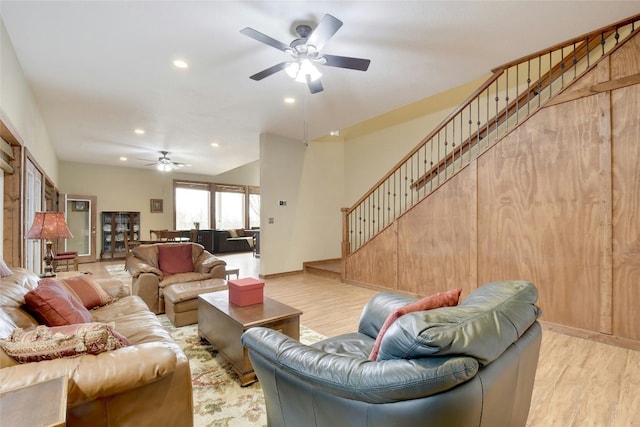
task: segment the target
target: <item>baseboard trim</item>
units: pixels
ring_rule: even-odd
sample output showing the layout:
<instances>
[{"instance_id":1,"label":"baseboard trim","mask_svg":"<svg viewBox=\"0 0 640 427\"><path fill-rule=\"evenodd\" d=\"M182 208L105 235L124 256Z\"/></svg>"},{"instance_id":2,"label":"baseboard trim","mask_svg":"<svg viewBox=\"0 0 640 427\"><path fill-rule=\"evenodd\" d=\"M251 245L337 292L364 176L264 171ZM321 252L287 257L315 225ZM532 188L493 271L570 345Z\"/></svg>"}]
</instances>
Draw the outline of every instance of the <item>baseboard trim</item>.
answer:
<instances>
[{"instance_id":1,"label":"baseboard trim","mask_svg":"<svg viewBox=\"0 0 640 427\"><path fill-rule=\"evenodd\" d=\"M539 320L544 329L550 331L601 343L636 350L640 350L640 341L637 341L621 337L606 334L582 329L541 320Z\"/></svg>"}]
</instances>

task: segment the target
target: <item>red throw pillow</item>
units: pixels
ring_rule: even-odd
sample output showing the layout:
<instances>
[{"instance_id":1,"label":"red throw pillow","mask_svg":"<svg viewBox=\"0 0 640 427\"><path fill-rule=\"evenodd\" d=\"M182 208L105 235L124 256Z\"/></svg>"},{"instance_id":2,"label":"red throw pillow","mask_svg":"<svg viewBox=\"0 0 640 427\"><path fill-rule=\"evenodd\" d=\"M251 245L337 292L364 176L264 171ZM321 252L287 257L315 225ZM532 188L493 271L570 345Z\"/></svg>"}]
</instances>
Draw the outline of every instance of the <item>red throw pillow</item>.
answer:
<instances>
[{"instance_id":1,"label":"red throw pillow","mask_svg":"<svg viewBox=\"0 0 640 427\"><path fill-rule=\"evenodd\" d=\"M384 335L390 326L401 316L408 313L433 309L441 307L454 306L458 304L459 299L462 289L458 288L426 297L407 305L399 308L390 313L381 328L376 339L374 346L369 356L369 359L375 361L377 357L382 340Z\"/></svg>"},{"instance_id":2,"label":"red throw pillow","mask_svg":"<svg viewBox=\"0 0 640 427\"><path fill-rule=\"evenodd\" d=\"M70 294L86 308L90 309L110 303L112 300L111 296L106 293L99 284L86 274L60 279L56 280L63 285Z\"/></svg>"},{"instance_id":3,"label":"red throw pillow","mask_svg":"<svg viewBox=\"0 0 640 427\"><path fill-rule=\"evenodd\" d=\"M180 273L193 272L192 248L191 244L180 245L168 244L158 245L158 260L159 268L165 276Z\"/></svg>"},{"instance_id":4,"label":"red throw pillow","mask_svg":"<svg viewBox=\"0 0 640 427\"><path fill-rule=\"evenodd\" d=\"M25 301L29 309L36 317L40 322L48 326L59 326L71 324L84 323L92 322L92 317L89 311L79 302L59 283L52 279L43 279L39 284L37 288L25 294Z\"/></svg>"}]
</instances>

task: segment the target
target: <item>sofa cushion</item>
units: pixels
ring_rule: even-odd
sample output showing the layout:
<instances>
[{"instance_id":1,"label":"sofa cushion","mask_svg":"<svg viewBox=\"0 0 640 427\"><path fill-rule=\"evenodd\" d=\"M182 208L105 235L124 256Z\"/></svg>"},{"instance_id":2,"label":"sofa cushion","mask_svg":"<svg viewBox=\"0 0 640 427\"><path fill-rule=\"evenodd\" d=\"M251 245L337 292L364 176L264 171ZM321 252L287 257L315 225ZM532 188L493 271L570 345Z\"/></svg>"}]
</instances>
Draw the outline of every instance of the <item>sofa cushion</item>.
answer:
<instances>
[{"instance_id":1,"label":"sofa cushion","mask_svg":"<svg viewBox=\"0 0 640 427\"><path fill-rule=\"evenodd\" d=\"M382 341L377 361L402 358L409 359L432 356L453 355L466 355L474 357L484 366L498 357L534 323L541 313L535 303L537 299L537 290L532 283L524 281L501 281L487 284L478 288L456 307L446 307L420 312L411 313L401 317L389 328Z\"/></svg>"},{"instance_id":2,"label":"sofa cushion","mask_svg":"<svg viewBox=\"0 0 640 427\"><path fill-rule=\"evenodd\" d=\"M40 283L37 288L25 294L25 301L28 308L35 316L42 323L49 326L57 326L80 323L92 322L92 317L89 311L79 302L59 283L52 279L43 279Z\"/></svg>"},{"instance_id":3,"label":"sofa cushion","mask_svg":"<svg viewBox=\"0 0 640 427\"><path fill-rule=\"evenodd\" d=\"M81 275L57 279L60 284L64 286L69 293L86 308L90 309L110 303L112 300L111 296L106 293L99 284L88 275Z\"/></svg>"},{"instance_id":4,"label":"sofa cushion","mask_svg":"<svg viewBox=\"0 0 640 427\"><path fill-rule=\"evenodd\" d=\"M9 337L0 341L0 347L10 356L20 363L26 363L68 357L73 357L85 354L98 354L106 351L118 349L130 344L127 339L104 323L86 323L54 327L40 326L30 330L15 329Z\"/></svg>"},{"instance_id":5,"label":"sofa cushion","mask_svg":"<svg viewBox=\"0 0 640 427\"><path fill-rule=\"evenodd\" d=\"M160 269L163 273L163 275L168 275L180 273L193 272L192 248L190 244L177 245L167 244L158 246L158 264Z\"/></svg>"},{"instance_id":6,"label":"sofa cushion","mask_svg":"<svg viewBox=\"0 0 640 427\"><path fill-rule=\"evenodd\" d=\"M459 299L462 289L458 288L442 292L429 296L423 298L392 311L386 319L379 332L376 338L373 349L369 355L369 359L375 361L377 358L381 342L388 328L401 316L412 312L428 310L448 306L454 306L458 304Z\"/></svg>"}]
</instances>

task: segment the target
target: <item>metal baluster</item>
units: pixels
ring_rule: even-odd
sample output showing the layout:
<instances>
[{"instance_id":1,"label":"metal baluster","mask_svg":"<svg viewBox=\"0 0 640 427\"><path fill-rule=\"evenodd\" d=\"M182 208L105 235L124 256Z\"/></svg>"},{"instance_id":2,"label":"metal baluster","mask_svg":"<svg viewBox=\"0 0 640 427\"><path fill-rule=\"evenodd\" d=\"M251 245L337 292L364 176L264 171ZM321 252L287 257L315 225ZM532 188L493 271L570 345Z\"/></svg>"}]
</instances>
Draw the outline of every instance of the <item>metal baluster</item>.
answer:
<instances>
[{"instance_id":1,"label":"metal baluster","mask_svg":"<svg viewBox=\"0 0 640 427\"><path fill-rule=\"evenodd\" d=\"M549 97L550 99L553 92L553 63L551 62L552 52L549 52Z\"/></svg>"},{"instance_id":2,"label":"metal baluster","mask_svg":"<svg viewBox=\"0 0 640 427\"><path fill-rule=\"evenodd\" d=\"M472 148L471 139L472 141L472 105L473 101L472 100L469 104L469 108L468 133L468 154L469 152L468 160L469 164L471 162Z\"/></svg>"},{"instance_id":3,"label":"metal baluster","mask_svg":"<svg viewBox=\"0 0 640 427\"><path fill-rule=\"evenodd\" d=\"M456 119L455 115L452 119L452 138L451 136L452 142L452 175L455 171L455 162L456 160L455 155L456 151L455 136L455 117Z\"/></svg>"},{"instance_id":4,"label":"metal baluster","mask_svg":"<svg viewBox=\"0 0 640 427\"><path fill-rule=\"evenodd\" d=\"M496 79L495 83L496 87L495 106L495 141L499 140L498 139L499 119L499 113L498 115L499 107L499 79Z\"/></svg>"},{"instance_id":5,"label":"metal baluster","mask_svg":"<svg viewBox=\"0 0 640 427\"><path fill-rule=\"evenodd\" d=\"M519 124L519 65L516 65L516 118L515 125Z\"/></svg>"},{"instance_id":6,"label":"metal baluster","mask_svg":"<svg viewBox=\"0 0 640 427\"><path fill-rule=\"evenodd\" d=\"M541 104L542 81L542 69L541 71L542 56L539 56L538 59L539 68L538 72L538 95L537 93L538 101L538 108L540 108Z\"/></svg>"},{"instance_id":7,"label":"metal baluster","mask_svg":"<svg viewBox=\"0 0 640 427\"><path fill-rule=\"evenodd\" d=\"M577 77L577 65L576 48L576 44L574 41L573 46L573 62L574 76L573 80L575 80Z\"/></svg>"},{"instance_id":8,"label":"metal baluster","mask_svg":"<svg viewBox=\"0 0 640 427\"><path fill-rule=\"evenodd\" d=\"M432 174L434 162L433 161L433 148L434 142L432 136L430 143L430 148L431 152L430 159L430 164L429 171L430 171L429 175L430 191L434 190L433 189L433 179ZM425 196L426 194L426 189L425 191Z\"/></svg>"},{"instance_id":9,"label":"metal baluster","mask_svg":"<svg viewBox=\"0 0 640 427\"><path fill-rule=\"evenodd\" d=\"M509 110L509 69L508 71L507 69L505 78L506 80L506 92L505 103L506 107L505 114L505 133L509 132L508 131Z\"/></svg>"}]
</instances>

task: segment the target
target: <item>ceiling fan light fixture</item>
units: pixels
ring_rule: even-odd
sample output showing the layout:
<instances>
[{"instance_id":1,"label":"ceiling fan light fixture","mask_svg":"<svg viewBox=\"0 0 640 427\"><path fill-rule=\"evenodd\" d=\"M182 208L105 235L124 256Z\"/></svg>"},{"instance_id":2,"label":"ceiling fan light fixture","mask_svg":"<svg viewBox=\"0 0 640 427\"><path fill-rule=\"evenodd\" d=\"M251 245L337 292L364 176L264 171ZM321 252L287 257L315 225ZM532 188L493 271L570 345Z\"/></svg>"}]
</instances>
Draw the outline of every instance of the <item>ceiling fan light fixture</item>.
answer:
<instances>
[{"instance_id":1,"label":"ceiling fan light fixture","mask_svg":"<svg viewBox=\"0 0 640 427\"><path fill-rule=\"evenodd\" d=\"M168 172L172 170L173 168L171 164L163 163L158 163L157 167L158 171L164 172Z\"/></svg>"},{"instance_id":2,"label":"ceiling fan light fixture","mask_svg":"<svg viewBox=\"0 0 640 427\"><path fill-rule=\"evenodd\" d=\"M308 59L304 59L298 62L291 62L285 69L286 73L292 78L298 82L305 83L307 82L307 75L309 76L311 81L316 81L323 75L312 62Z\"/></svg>"}]
</instances>

